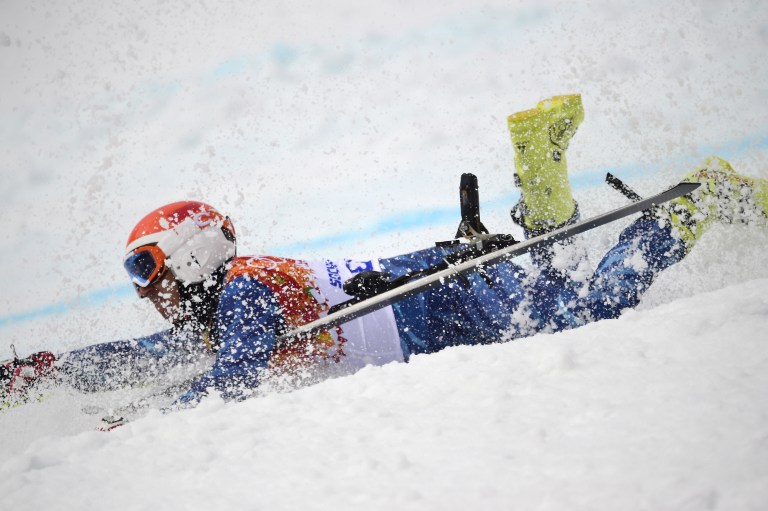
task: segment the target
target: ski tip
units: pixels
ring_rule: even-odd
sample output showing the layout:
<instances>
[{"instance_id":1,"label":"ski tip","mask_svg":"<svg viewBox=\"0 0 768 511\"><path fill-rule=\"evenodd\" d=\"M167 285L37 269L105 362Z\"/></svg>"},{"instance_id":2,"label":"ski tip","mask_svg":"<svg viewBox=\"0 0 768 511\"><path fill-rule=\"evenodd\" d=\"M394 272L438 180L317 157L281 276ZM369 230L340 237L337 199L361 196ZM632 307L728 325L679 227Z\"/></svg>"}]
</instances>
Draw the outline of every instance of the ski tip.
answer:
<instances>
[{"instance_id":1,"label":"ski tip","mask_svg":"<svg viewBox=\"0 0 768 511\"><path fill-rule=\"evenodd\" d=\"M674 188L680 188L685 189L685 192L682 194L686 194L691 192L697 189L701 184L702 183L696 182L682 181Z\"/></svg>"}]
</instances>

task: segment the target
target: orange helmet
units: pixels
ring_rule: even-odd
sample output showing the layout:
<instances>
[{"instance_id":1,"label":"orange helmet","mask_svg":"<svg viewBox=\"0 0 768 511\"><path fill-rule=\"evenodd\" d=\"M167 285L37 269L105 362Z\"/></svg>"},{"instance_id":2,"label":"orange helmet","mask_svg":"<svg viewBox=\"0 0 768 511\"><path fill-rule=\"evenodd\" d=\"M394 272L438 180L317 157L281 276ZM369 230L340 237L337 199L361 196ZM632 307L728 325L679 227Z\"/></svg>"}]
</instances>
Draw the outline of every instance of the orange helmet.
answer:
<instances>
[{"instance_id":1,"label":"orange helmet","mask_svg":"<svg viewBox=\"0 0 768 511\"><path fill-rule=\"evenodd\" d=\"M192 284L204 281L226 262L236 255L235 230L229 218L222 215L212 206L196 201L180 201L163 206L151 212L139 221L130 234L127 242L124 265L134 284L143 288L153 284L168 268L172 271L177 280L185 284Z\"/></svg>"}]
</instances>

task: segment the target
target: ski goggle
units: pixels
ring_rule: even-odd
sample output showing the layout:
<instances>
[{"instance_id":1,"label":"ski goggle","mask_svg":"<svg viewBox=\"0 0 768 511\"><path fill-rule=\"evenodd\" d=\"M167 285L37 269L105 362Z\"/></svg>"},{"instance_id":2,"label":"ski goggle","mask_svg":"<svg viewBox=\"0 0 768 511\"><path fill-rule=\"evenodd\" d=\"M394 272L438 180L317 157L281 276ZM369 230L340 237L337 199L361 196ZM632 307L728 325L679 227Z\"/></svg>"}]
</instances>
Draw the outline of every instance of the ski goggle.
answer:
<instances>
[{"instance_id":1,"label":"ski goggle","mask_svg":"<svg viewBox=\"0 0 768 511\"><path fill-rule=\"evenodd\" d=\"M145 245L134 250L126 258L124 262L124 267L128 273L133 283L137 286L144 288L152 284L163 274L166 267L165 262L166 257L162 250L155 245Z\"/></svg>"}]
</instances>

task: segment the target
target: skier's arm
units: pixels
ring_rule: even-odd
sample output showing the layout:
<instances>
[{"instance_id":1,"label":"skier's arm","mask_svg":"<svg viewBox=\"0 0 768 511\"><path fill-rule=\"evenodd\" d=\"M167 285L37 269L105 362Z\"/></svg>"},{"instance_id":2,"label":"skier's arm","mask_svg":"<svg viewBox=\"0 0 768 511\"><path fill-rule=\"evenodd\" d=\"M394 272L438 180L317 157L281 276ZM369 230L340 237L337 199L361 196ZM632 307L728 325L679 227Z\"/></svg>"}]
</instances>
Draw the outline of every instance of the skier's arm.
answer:
<instances>
[{"instance_id":1,"label":"skier's arm","mask_svg":"<svg viewBox=\"0 0 768 511\"><path fill-rule=\"evenodd\" d=\"M57 357L52 352L40 352L21 358L0 362L0 401L4 403L25 401L30 391L63 383L83 392L108 391L141 383L163 376L168 369L182 363L198 359L206 353L194 339L173 336L170 330L131 340L96 344L61 354Z\"/></svg>"},{"instance_id":2,"label":"skier's arm","mask_svg":"<svg viewBox=\"0 0 768 511\"><path fill-rule=\"evenodd\" d=\"M135 384L160 375L166 367L170 367L181 358L188 357L195 348L194 341L173 337L171 329L131 340L103 343L89 346L62 354L57 363L57 377L59 381L70 385L79 390L88 392L110 390Z\"/></svg>"},{"instance_id":3,"label":"skier's arm","mask_svg":"<svg viewBox=\"0 0 768 511\"><path fill-rule=\"evenodd\" d=\"M176 403L180 405L196 404L211 389L218 392L226 399L240 399L246 397L249 391L257 387L267 365L275 344L276 332L283 321L278 303L272 291L262 284L246 277L238 277L227 284L221 296L216 318L219 340L219 348L215 362L212 368L195 381L190 390L181 396Z\"/></svg>"}]
</instances>

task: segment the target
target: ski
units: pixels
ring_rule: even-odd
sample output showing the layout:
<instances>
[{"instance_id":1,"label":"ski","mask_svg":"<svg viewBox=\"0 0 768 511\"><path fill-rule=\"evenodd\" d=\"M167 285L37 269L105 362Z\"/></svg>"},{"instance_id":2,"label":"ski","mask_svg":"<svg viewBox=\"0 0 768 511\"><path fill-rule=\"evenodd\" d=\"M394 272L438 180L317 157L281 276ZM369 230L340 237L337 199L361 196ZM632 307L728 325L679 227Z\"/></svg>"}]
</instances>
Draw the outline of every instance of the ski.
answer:
<instances>
[{"instance_id":1,"label":"ski","mask_svg":"<svg viewBox=\"0 0 768 511\"><path fill-rule=\"evenodd\" d=\"M639 212L643 211L694 191L700 183L681 182L667 190L647 198L641 198L630 204L521 242L514 241L511 236L491 237L479 237L479 241L475 241L473 249L477 256L454 264L448 261L445 265L401 277L392 281L387 281L383 274L372 275L373 285L377 290L376 294L362 293L348 301L336 306L324 317L296 328L288 333L278 336L277 343L282 344L291 342L345 323L415 295L460 279L466 281L466 275L502 260L526 254L534 248L547 246ZM461 254L469 250L456 253Z\"/></svg>"}]
</instances>

